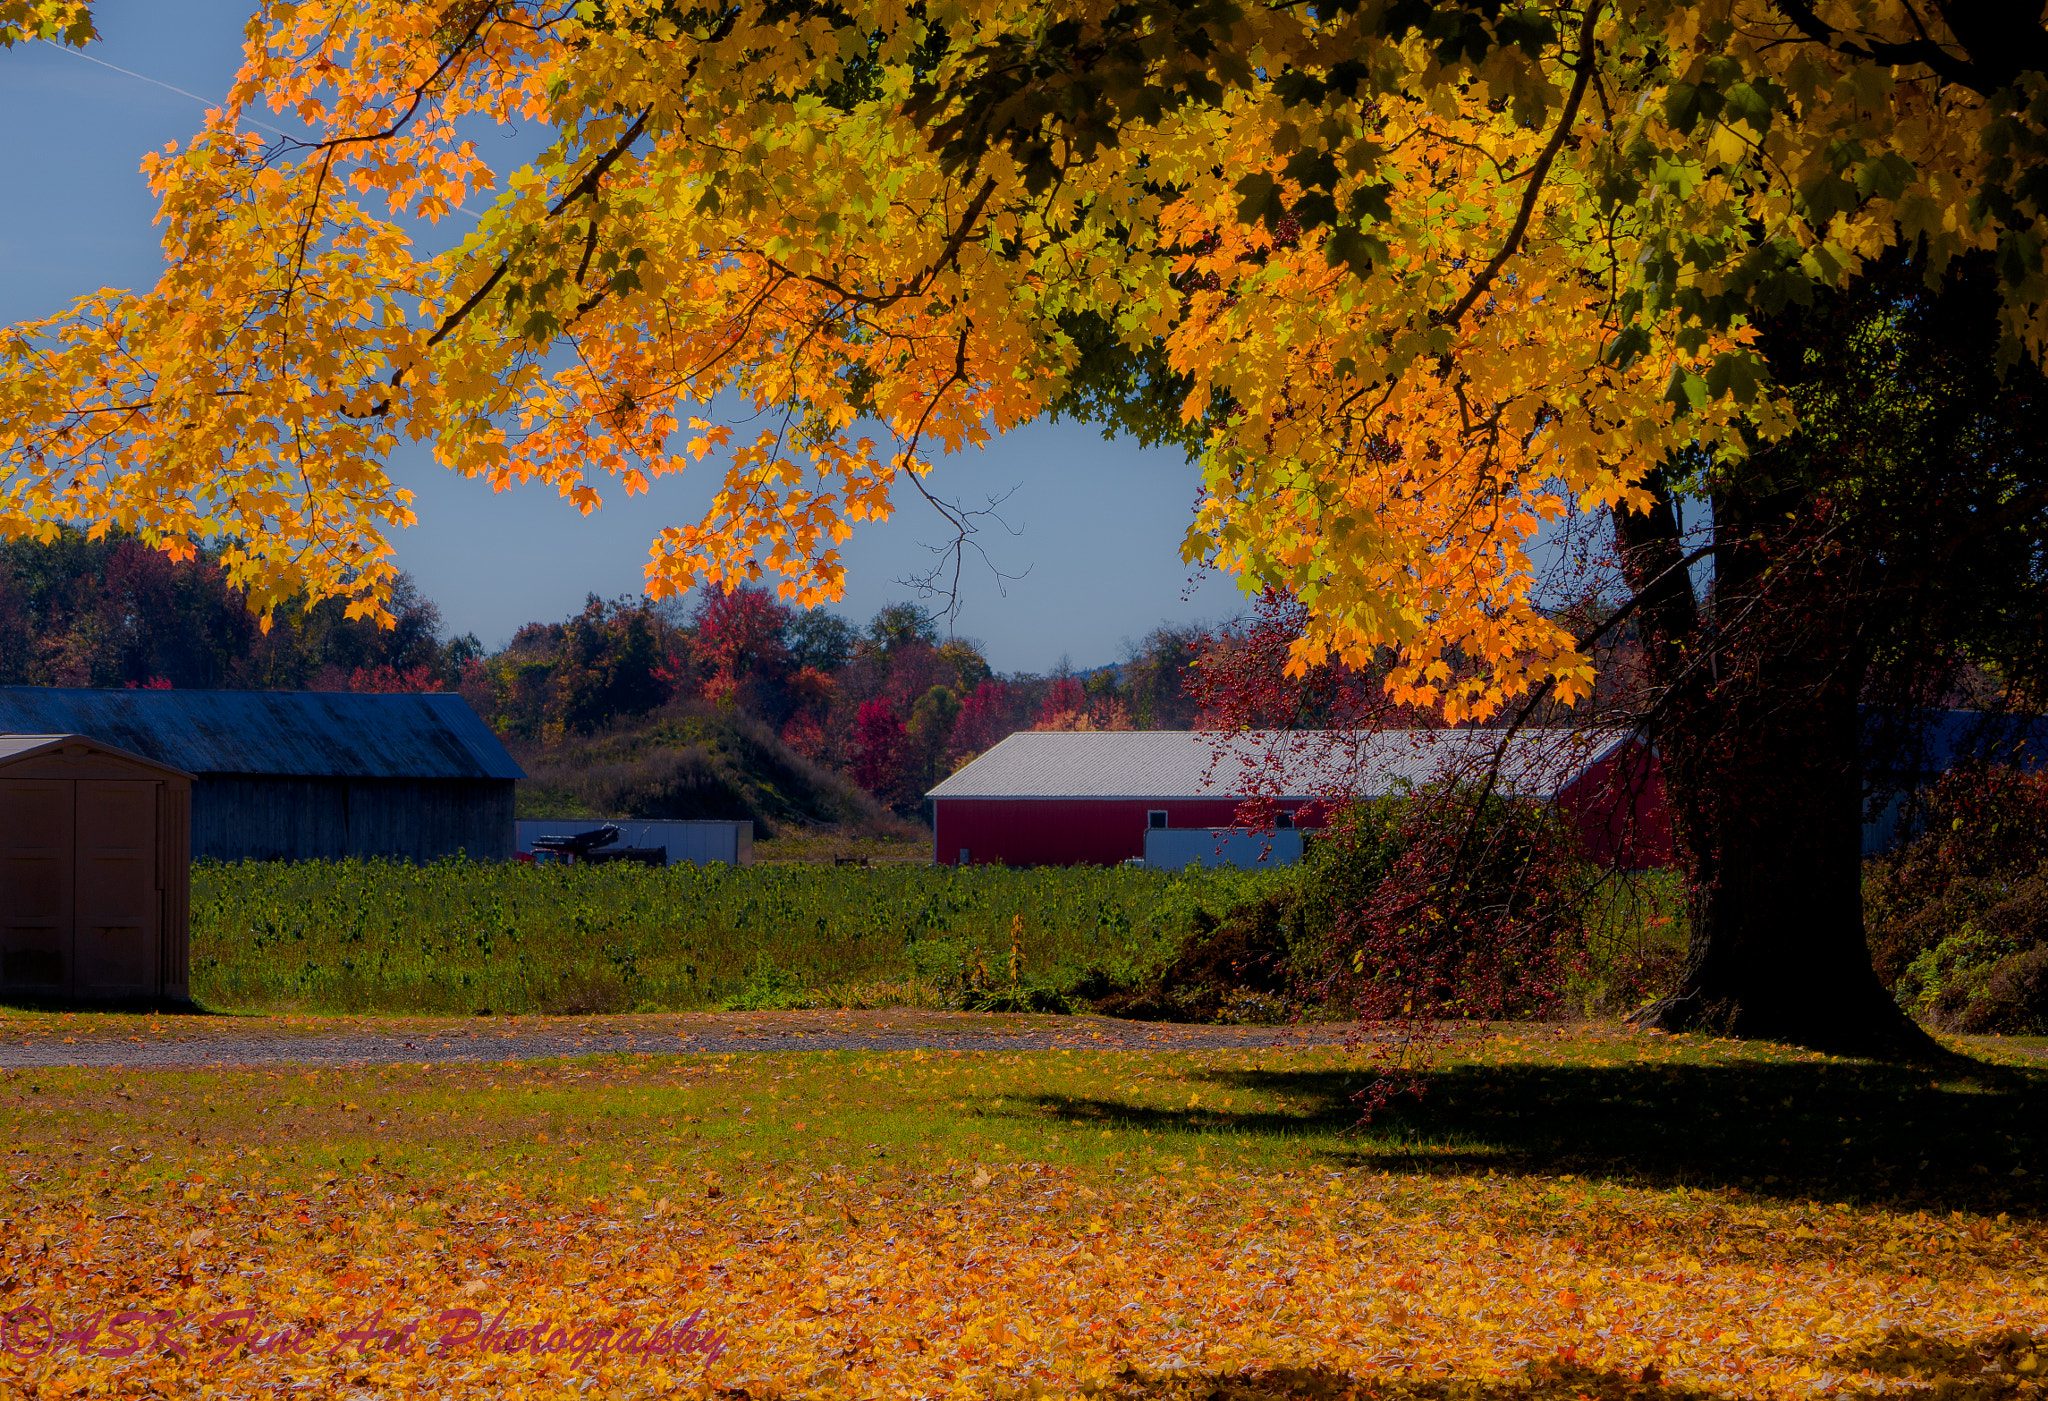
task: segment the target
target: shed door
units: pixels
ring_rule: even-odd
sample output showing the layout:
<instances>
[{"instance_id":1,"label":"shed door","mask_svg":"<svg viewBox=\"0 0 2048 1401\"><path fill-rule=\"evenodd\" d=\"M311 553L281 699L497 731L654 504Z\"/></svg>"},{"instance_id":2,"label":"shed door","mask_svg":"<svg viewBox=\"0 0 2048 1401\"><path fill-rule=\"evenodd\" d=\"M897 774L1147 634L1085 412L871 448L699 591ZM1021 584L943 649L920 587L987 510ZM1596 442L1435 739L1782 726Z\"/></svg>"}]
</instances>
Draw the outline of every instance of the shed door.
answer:
<instances>
[{"instance_id":1,"label":"shed door","mask_svg":"<svg viewBox=\"0 0 2048 1401\"><path fill-rule=\"evenodd\" d=\"M73 963L73 993L85 997L151 996L158 992L160 899L157 875L157 783L149 781L80 780L76 784L76 939Z\"/></svg>"},{"instance_id":2,"label":"shed door","mask_svg":"<svg viewBox=\"0 0 2048 1401\"><path fill-rule=\"evenodd\" d=\"M10 992L53 995L70 994L74 942L75 786L73 780L0 779L0 985Z\"/></svg>"}]
</instances>

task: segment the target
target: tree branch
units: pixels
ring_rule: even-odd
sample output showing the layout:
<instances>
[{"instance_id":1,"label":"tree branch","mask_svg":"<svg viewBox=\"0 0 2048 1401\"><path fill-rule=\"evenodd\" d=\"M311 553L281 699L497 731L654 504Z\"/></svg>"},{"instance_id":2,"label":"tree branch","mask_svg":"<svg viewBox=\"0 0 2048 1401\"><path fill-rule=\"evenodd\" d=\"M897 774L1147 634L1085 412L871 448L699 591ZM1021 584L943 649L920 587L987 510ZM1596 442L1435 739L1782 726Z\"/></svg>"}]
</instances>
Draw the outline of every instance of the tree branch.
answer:
<instances>
[{"instance_id":1,"label":"tree branch","mask_svg":"<svg viewBox=\"0 0 2048 1401\"><path fill-rule=\"evenodd\" d=\"M835 279L814 274L796 272L773 258L762 255L767 264L786 277L810 283L831 292L850 303L875 309L885 308L907 297L921 293L942 270L957 263L959 254L996 187L993 177L987 179L973 198L959 225L949 236L937 259L913 278L898 283L886 293L870 294L850 290Z\"/></svg>"},{"instance_id":2,"label":"tree branch","mask_svg":"<svg viewBox=\"0 0 2048 1401\"><path fill-rule=\"evenodd\" d=\"M1592 77L1595 30L1600 11L1598 0L1589 0L1581 26L1575 80L1552 137L1530 171L1530 180L1510 235L1462 298L1444 316L1441 324L1454 325L1476 303L1521 244L1551 166L1569 136L1580 105Z\"/></svg>"},{"instance_id":3,"label":"tree branch","mask_svg":"<svg viewBox=\"0 0 2048 1401\"><path fill-rule=\"evenodd\" d=\"M1944 80L1988 98L2012 83L2022 71L2048 69L2048 36L2044 36L2038 14L2026 18L2024 8L1987 5L1978 0L1950 0L1937 6L1963 52L1959 53L1927 37L1901 43L1846 38L1843 32L1821 19L1810 0L1777 0L1777 7L1807 39L1882 66L1922 66Z\"/></svg>"}]
</instances>

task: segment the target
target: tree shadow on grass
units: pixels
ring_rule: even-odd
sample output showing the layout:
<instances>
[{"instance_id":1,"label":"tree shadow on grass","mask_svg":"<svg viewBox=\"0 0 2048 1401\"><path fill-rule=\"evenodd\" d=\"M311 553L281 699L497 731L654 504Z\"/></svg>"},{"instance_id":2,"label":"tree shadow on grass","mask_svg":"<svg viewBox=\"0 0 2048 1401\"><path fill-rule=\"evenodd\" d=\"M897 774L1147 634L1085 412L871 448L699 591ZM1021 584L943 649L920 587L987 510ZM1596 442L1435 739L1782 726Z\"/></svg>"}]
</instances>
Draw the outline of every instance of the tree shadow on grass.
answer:
<instances>
[{"instance_id":1,"label":"tree shadow on grass","mask_svg":"<svg viewBox=\"0 0 2048 1401\"><path fill-rule=\"evenodd\" d=\"M1291 1368L1225 1373L1188 1370L1151 1374L1131 1369L1107 1380L1094 1394L1117 1401L1711 1401L1717 1394L1670 1385L1651 1369L1635 1375L1580 1366L1562 1357L1538 1359L1513 1380L1427 1379L1408 1376L1357 1376L1321 1368ZM1888 1384L1834 1392L1839 1396L1907 1401L2034 1401L2044 1393L2040 1380L2019 1368L2029 1357L2038 1371L2047 1341L2013 1329L1960 1340L1937 1340L1897 1328L1878 1341L1827 1359L1846 1373L1885 1376Z\"/></svg>"},{"instance_id":2,"label":"tree shadow on grass","mask_svg":"<svg viewBox=\"0 0 2048 1401\"><path fill-rule=\"evenodd\" d=\"M1984 1066L1968 1081L1905 1066L1839 1061L1721 1065L1449 1065L1427 1075L1423 1098L1396 1100L1363 1125L1354 1099L1370 1071L1363 1065L1349 1069L1211 1071L1194 1079L1285 1097L1302 1107L1296 1113L1158 1108L1114 1100L1040 1095L1040 1111L1078 1123L1124 1122L1167 1137L1329 1138L1330 1147L1305 1149L1327 1164L1412 1173L1464 1174L1479 1171L1604 1178L1644 1187L1736 1187L1764 1197L1879 1202L1898 1207L2048 1215L2048 1070Z\"/></svg>"}]
</instances>

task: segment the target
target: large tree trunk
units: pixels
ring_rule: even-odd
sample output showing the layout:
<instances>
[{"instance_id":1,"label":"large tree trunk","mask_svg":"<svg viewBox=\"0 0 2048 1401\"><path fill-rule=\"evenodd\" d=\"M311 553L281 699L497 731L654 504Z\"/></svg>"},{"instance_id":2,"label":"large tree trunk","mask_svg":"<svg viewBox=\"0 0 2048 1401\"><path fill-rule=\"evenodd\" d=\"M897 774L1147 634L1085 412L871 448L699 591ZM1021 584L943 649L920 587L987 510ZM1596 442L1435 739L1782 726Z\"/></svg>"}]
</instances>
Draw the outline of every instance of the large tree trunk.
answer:
<instances>
[{"instance_id":1,"label":"large tree trunk","mask_svg":"<svg viewBox=\"0 0 2048 1401\"><path fill-rule=\"evenodd\" d=\"M1650 483L1659 501L1647 514L1616 513L1615 528L1626 577L1641 600L1646 667L1654 698L1650 714L1688 887L1691 930L1687 963L1676 991L1637 1016L1639 1024L1779 1039L1841 1051L1913 1051L1933 1047L1881 988L1863 934L1861 892L1861 771L1858 699L1865 667L1850 563L1802 548L1788 520L1801 504L1778 497L1750 501L1725 492L1715 501L1716 585L1711 618L1701 612L1683 566L1683 544L1663 480Z\"/></svg>"},{"instance_id":2,"label":"large tree trunk","mask_svg":"<svg viewBox=\"0 0 2048 1401\"><path fill-rule=\"evenodd\" d=\"M1678 988L1641 1018L1660 1028L1714 1030L1738 1036L1776 1038L1843 1051L1880 1051L1919 1044L1923 1039L1878 982L1864 937L1861 886L1861 770L1855 693L1840 685L1774 687L1767 675L1690 723L1662 726L1663 771L1675 802L1689 892L1691 935L1687 961Z\"/></svg>"}]
</instances>

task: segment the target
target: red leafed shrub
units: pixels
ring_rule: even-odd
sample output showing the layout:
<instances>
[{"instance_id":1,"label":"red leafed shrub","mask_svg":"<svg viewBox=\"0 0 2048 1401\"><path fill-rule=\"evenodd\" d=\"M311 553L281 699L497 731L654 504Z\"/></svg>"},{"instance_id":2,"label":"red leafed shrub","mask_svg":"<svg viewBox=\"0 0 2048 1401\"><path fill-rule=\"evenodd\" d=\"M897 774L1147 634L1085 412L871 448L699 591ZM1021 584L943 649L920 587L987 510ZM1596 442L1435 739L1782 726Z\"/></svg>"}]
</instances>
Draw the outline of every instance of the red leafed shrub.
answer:
<instances>
[{"instance_id":1,"label":"red leafed shrub","mask_svg":"<svg viewBox=\"0 0 2048 1401\"><path fill-rule=\"evenodd\" d=\"M342 685L334 688L355 692L389 694L437 692L443 689L443 680L432 667L423 665L402 670L386 665L374 667L357 667Z\"/></svg>"},{"instance_id":2,"label":"red leafed shrub","mask_svg":"<svg viewBox=\"0 0 2048 1401\"><path fill-rule=\"evenodd\" d=\"M1417 1094L1452 1021L1542 1017L1556 1012L1576 953L1584 943L1580 890L1583 867L1573 834L1549 808L1438 786L1408 796L1350 804L1337 812L1305 868L1300 893L1304 929L1297 961L1311 969L1325 1006L1383 1026L1371 1043L1379 1073L1355 1100L1368 1116L1399 1094Z\"/></svg>"},{"instance_id":3,"label":"red leafed shrub","mask_svg":"<svg viewBox=\"0 0 2048 1401\"><path fill-rule=\"evenodd\" d=\"M1321 957L1327 995L1364 1020L1440 1017L1471 1019L1542 1016L1554 1010L1580 929L1576 890L1582 866L1569 830L1546 808L1493 796L1482 799L1456 790L1429 789L1406 798L1351 805L1341 811L1323 837L1302 893L1306 902L1329 913Z\"/></svg>"},{"instance_id":4,"label":"red leafed shrub","mask_svg":"<svg viewBox=\"0 0 2048 1401\"><path fill-rule=\"evenodd\" d=\"M2030 773L2003 766L1964 765L1946 772L1922 798L1917 825L1920 834L1884 864L1879 895L1880 908L1898 908L1939 899L1957 879L1984 877L2015 870L2032 871L2048 853L2048 773Z\"/></svg>"}]
</instances>

